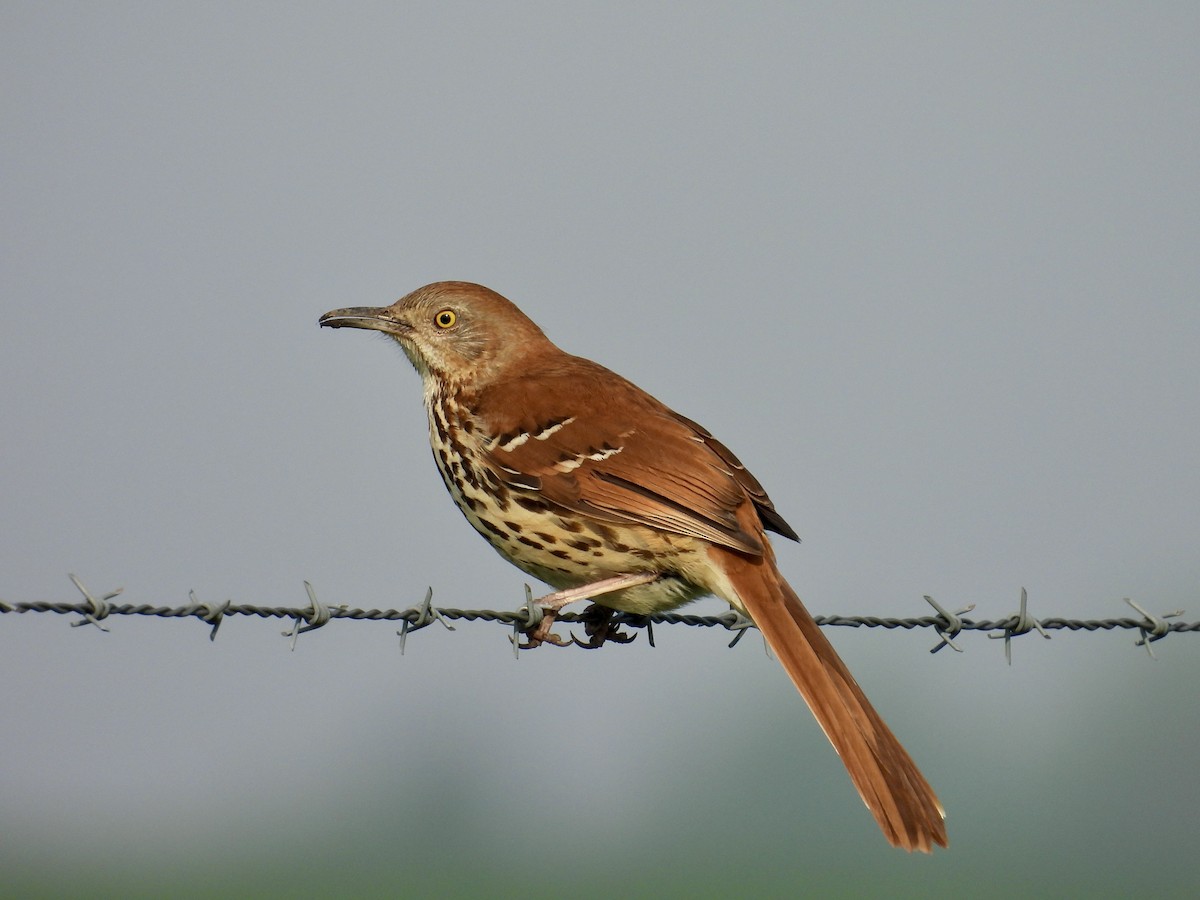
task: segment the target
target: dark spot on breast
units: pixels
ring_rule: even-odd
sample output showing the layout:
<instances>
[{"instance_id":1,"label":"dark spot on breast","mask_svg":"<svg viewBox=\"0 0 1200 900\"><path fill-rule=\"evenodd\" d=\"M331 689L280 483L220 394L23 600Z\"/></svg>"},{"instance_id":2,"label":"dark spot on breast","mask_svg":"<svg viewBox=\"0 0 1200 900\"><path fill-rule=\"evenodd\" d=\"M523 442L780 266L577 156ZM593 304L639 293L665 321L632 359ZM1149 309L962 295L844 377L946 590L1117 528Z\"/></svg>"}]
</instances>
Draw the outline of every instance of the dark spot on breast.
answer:
<instances>
[{"instance_id":1,"label":"dark spot on breast","mask_svg":"<svg viewBox=\"0 0 1200 900\"><path fill-rule=\"evenodd\" d=\"M532 512L544 512L548 510L548 504L544 501L533 497L523 496L518 496L514 498L516 503L525 509Z\"/></svg>"},{"instance_id":2,"label":"dark spot on breast","mask_svg":"<svg viewBox=\"0 0 1200 900\"><path fill-rule=\"evenodd\" d=\"M463 457L461 460L461 477L465 482L478 490L480 487L480 482L478 474L475 468Z\"/></svg>"},{"instance_id":3,"label":"dark spot on breast","mask_svg":"<svg viewBox=\"0 0 1200 900\"><path fill-rule=\"evenodd\" d=\"M522 526L517 523L510 521L506 520L502 523L505 527L516 533L521 533L523 530Z\"/></svg>"},{"instance_id":4,"label":"dark spot on breast","mask_svg":"<svg viewBox=\"0 0 1200 900\"><path fill-rule=\"evenodd\" d=\"M544 542L548 544L552 544L557 543L557 539L555 536L541 532L534 532L535 535Z\"/></svg>"},{"instance_id":5,"label":"dark spot on breast","mask_svg":"<svg viewBox=\"0 0 1200 900\"><path fill-rule=\"evenodd\" d=\"M550 551L552 555L565 560L570 558L570 554L564 550L559 549Z\"/></svg>"},{"instance_id":6,"label":"dark spot on breast","mask_svg":"<svg viewBox=\"0 0 1200 900\"><path fill-rule=\"evenodd\" d=\"M539 550L544 549L544 544L529 538L523 535L517 537L517 541L528 546Z\"/></svg>"},{"instance_id":7,"label":"dark spot on breast","mask_svg":"<svg viewBox=\"0 0 1200 900\"><path fill-rule=\"evenodd\" d=\"M434 410L433 420L435 428L443 443L449 443L450 440L446 423L444 417L444 413L440 408Z\"/></svg>"},{"instance_id":8,"label":"dark spot on breast","mask_svg":"<svg viewBox=\"0 0 1200 900\"><path fill-rule=\"evenodd\" d=\"M628 551L635 557L648 561L654 561L656 557L654 553L648 550L635 548Z\"/></svg>"},{"instance_id":9,"label":"dark spot on breast","mask_svg":"<svg viewBox=\"0 0 1200 900\"><path fill-rule=\"evenodd\" d=\"M504 539L509 539L510 535L504 530L487 519L481 517L479 520L481 525L489 531L498 536Z\"/></svg>"},{"instance_id":10,"label":"dark spot on breast","mask_svg":"<svg viewBox=\"0 0 1200 900\"><path fill-rule=\"evenodd\" d=\"M593 539L583 538L585 539L572 540L566 541L567 545L575 549L585 551L600 546L600 542Z\"/></svg>"},{"instance_id":11,"label":"dark spot on breast","mask_svg":"<svg viewBox=\"0 0 1200 900\"><path fill-rule=\"evenodd\" d=\"M584 527L582 523L575 519L561 519L560 522L561 526L566 530L573 533L579 533L583 531Z\"/></svg>"},{"instance_id":12,"label":"dark spot on breast","mask_svg":"<svg viewBox=\"0 0 1200 900\"><path fill-rule=\"evenodd\" d=\"M630 547L623 543L617 542L610 545L610 547L614 552L621 553L626 553L630 552Z\"/></svg>"}]
</instances>

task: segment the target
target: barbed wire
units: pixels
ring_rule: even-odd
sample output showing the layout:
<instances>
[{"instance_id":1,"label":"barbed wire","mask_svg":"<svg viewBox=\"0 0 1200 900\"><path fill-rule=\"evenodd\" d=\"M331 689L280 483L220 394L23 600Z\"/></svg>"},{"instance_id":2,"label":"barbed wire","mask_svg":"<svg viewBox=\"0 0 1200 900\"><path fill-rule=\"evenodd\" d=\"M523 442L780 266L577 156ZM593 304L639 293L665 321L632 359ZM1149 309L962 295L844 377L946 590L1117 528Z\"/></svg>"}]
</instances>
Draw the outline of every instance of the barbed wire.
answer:
<instances>
[{"instance_id":1,"label":"barbed wire","mask_svg":"<svg viewBox=\"0 0 1200 900\"><path fill-rule=\"evenodd\" d=\"M539 625L544 613L526 585L526 603L514 611L433 607L431 587L421 604L402 609L363 609L342 605L329 606L319 600L311 583L304 581L308 602L305 607L269 607L238 603L202 601L190 590L188 605L113 604L123 587L96 596L72 573L69 577L82 596L82 601L39 601L10 603L0 599L0 615L45 612L82 615L71 627L91 625L106 633L109 629L102 622L113 616L147 616L167 618L197 618L211 625L210 640L214 640L226 616L252 616L295 620L292 628L282 634L290 639L293 651L300 634L320 628L336 619L400 621L400 650L403 654L408 635L437 622L454 632L449 620L490 621L509 626L515 655L519 655L521 636ZM1167 622L1184 614L1182 609L1156 616L1129 598L1124 599L1142 618L1077 619L1058 617L1035 618L1029 613L1027 591L1022 587L1018 611L1002 619L978 620L962 617L975 608L975 603L951 613L929 595L923 596L937 614L904 618L852 615L814 615L817 625L895 629L933 628L940 641L929 651L933 654L947 647L963 652L954 639L965 631L987 631L989 639L1003 639L1006 658L1011 665L1011 639L1034 632L1049 640L1051 630L1089 631L1137 630L1141 636L1133 643L1154 656L1151 644L1171 633L1200 633L1200 622ZM646 630L649 644L654 647L654 625L686 625L696 627L720 627L736 633L728 646L733 648L753 625L752 621L733 609L720 615L700 615L670 612L647 615L614 612L610 624ZM558 612L555 619L565 624L596 621L590 613Z\"/></svg>"}]
</instances>

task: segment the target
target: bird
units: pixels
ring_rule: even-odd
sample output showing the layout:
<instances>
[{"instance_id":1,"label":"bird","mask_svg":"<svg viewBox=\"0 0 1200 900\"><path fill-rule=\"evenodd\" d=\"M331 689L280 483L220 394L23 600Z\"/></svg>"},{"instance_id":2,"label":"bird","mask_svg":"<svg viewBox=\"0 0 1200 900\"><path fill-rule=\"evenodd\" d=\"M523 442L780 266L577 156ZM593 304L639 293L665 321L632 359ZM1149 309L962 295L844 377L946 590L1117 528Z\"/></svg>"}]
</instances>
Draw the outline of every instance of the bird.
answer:
<instances>
[{"instance_id":1,"label":"bird","mask_svg":"<svg viewBox=\"0 0 1200 900\"><path fill-rule=\"evenodd\" d=\"M558 591L541 601L548 615L530 636L531 644L557 640L546 630L555 610L577 598L589 598L606 609L642 615L672 610L707 594L721 598L756 624L840 757L861 797L891 845L925 853L948 845L944 809L919 769L877 712L781 572L766 532L798 540L759 482L728 448L707 430L604 366L561 350L515 304L489 288L469 282L447 281L425 285L386 307L341 307L319 317L320 327L377 330L397 342L421 378L434 460L449 493L470 524L509 562ZM615 635L601 623L591 629L595 644Z\"/></svg>"}]
</instances>

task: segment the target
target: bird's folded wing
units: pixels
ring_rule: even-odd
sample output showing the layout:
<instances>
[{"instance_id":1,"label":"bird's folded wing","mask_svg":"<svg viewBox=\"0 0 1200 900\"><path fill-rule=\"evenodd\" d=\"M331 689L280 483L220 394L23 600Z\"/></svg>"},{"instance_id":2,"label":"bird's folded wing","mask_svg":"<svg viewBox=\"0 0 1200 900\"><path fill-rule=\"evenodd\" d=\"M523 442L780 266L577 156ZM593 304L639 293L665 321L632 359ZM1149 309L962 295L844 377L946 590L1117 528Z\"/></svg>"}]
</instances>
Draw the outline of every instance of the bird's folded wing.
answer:
<instances>
[{"instance_id":1,"label":"bird's folded wing","mask_svg":"<svg viewBox=\"0 0 1200 900\"><path fill-rule=\"evenodd\" d=\"M597 365L580 359L567 373L540 372L492 385L474 405L488 463L499 478L513 488L538 490L546 501L605 521L636 523L702 539L752 555L762 554L761 540L740 526L736 510L751 498L768 527L794 537L759 484L726 448L699 426L672 411L624 379Z\"/></svg>"}]
</instances>

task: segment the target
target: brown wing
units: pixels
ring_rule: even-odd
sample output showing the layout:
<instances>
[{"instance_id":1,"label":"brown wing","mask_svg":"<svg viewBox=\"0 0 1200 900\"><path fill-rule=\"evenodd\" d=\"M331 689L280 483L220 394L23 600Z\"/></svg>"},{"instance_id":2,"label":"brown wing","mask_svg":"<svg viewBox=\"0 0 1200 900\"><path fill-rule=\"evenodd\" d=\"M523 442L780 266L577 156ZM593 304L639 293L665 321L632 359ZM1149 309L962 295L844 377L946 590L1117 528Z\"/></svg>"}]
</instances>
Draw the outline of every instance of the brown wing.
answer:
<instances>
[{"instance_id":1,"label":"brown wing","mask_svg":"<svg viewBox=\"0 0 1200 900\"><path fill-rule=\"evenodd\" d=\"M537 490L552 503L604 521L638 523L700 538L749 554L762 554L761 536L745 531L738 522L737 510L750 498L765 526L794 539L796 535L776 511L759 483L724 446L697 424L677 414L623 378L590 361L567 356L550 367L490 386L472 406L486 432L486 454L497 475L510 486Z\"/></svg>"},{"instance_id":2,"label":"brown wing","mask_svg":"<svg viewBox=\"0 0 1200 900\"><path fill-rule=\"evenodd\" d=\"M801 539L777 511L762 485L729 449L698 423L672 411L672 415L694 431L704 442L729 468L735 478L752 500L765 528L797 542Z\"/></svg>"}]
</instances>

